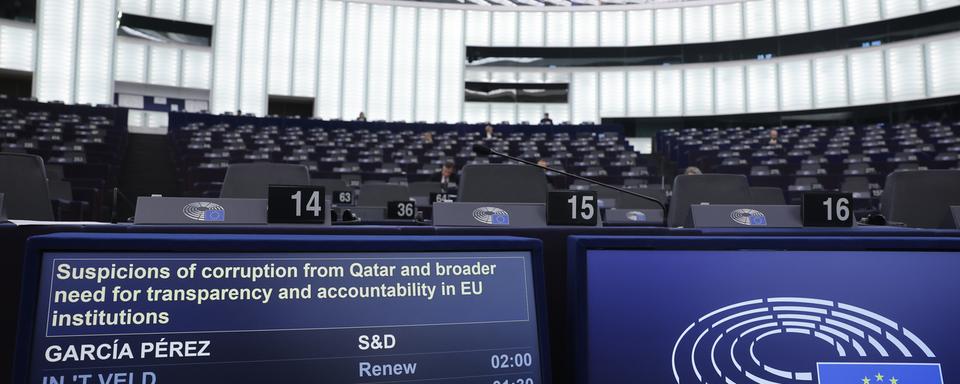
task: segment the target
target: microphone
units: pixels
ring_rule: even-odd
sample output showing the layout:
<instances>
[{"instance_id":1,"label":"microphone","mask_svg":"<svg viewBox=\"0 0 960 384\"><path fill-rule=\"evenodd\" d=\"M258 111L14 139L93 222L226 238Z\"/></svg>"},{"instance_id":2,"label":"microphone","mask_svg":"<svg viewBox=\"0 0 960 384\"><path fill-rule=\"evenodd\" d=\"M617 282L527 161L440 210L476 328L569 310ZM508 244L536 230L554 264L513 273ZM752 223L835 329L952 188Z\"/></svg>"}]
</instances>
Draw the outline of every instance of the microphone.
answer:
<instances>
[{"instance_id":1,"label":"microphone","mask_svg":"<svg viewBox=\"0 0 960 384\"><path fill-rule=\"evenodd\" d=\"M483 156L488 156L492 153L494 153L494 151L488 147L485 146L481 144L474 144L472 148L474 152L478 155ZM505 157L509 158L510 157L503 154L497 153L498 154Z\"/></svg>"},{"instance_id":2,"label":"microphone","mask_svg":"<svg viewBox=\"0 0 960 384\"><path fill-rule=\"evenodd\" d=\"M545 166L541 166L533 162L501 153L481 144L474 144L472 148L477 155L484 156L494 155L525 164L533 166L586 182L633 196L647 200L654 203L660 207L666 216L666 208L664 204L655 198L641 194L608 184L589 178L577 175L560 170Z\"/></svg>"},{"instance_id":3,"label":"microphone","mask_svg":"<svg viewBox=\"0 0 960 384\"><path fill-rule=\"evenodd\" d=\"M118 197L122 200L131 211L135 212L135 207L122 191L120 191L118 187L114 187L112 193L111 220L111 224L117 224L118 220L118 215L119 211L117 205L118 201Z\"/></svg>"}]
</instances>

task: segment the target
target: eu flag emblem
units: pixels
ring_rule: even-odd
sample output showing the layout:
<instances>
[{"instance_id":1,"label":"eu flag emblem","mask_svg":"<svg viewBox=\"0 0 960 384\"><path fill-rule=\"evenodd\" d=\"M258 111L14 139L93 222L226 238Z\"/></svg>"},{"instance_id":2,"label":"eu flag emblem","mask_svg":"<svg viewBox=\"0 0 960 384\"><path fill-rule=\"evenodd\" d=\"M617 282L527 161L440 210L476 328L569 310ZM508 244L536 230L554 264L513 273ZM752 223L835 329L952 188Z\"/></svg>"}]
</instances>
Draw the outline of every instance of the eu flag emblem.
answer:
<instances>
[{"instance_id":1,"label":"eu flag emblem","mask_svg":"<svg viewBox=\"0 0 960 384\"><path fill-rule=\"evenodd\" d=\"M224 221L225 219L224 210L207 210L203 211L203 215L204 221Z\"/></svg>"},{"instance_id":2,"label":"eu flag emblem","mask_svg":"<svg viewBox=\"0 0 960 384\"><path fill-rule=\"evenodd\" d=\"M818 363L819 384L944 384L940 364L918 363Z\"/></svg>"}]
</instances>

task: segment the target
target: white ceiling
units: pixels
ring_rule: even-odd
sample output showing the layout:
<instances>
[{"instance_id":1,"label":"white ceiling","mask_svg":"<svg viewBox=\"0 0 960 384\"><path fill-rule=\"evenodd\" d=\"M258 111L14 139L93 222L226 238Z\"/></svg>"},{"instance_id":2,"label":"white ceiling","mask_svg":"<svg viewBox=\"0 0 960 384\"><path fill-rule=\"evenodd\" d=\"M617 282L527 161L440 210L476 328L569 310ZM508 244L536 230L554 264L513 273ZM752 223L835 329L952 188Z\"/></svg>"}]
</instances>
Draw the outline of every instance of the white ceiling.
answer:
<instances>
[{"instance_id":1,"label":"white ceiling","mask_svg":"<svg viewBox=\"0 0 960 384\"><path fill-rule=\"evenodd\" d=\"M443 3L466 4L488 6L506 6L510 7L519 6L545 7L566 6L590 6L613 5L627 5L638 4L649 5L679 3L687 1L698 1L696 0L414 0L416 1L436 3Z\"/></svg>"}]
</instances>

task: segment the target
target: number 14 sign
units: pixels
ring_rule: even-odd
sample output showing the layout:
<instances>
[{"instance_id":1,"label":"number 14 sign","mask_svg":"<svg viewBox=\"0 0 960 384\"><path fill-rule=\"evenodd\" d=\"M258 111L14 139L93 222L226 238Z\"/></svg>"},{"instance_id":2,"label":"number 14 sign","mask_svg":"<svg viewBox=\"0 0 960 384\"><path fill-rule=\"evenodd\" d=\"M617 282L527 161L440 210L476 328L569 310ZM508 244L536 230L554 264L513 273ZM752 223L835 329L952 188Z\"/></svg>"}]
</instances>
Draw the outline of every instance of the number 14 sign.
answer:
<instances>
[{"instance_id":1,"label":"number 14 sign","mask_svg":"<svg viewBox=\"0 0 960 384\"><path fill-rule=\"evenodd\" d=\"M326 215L325 192L323 187L312 186L269 185L268 190L268 223L301 223L324 224Z\"/></svg>"}]
</instances>

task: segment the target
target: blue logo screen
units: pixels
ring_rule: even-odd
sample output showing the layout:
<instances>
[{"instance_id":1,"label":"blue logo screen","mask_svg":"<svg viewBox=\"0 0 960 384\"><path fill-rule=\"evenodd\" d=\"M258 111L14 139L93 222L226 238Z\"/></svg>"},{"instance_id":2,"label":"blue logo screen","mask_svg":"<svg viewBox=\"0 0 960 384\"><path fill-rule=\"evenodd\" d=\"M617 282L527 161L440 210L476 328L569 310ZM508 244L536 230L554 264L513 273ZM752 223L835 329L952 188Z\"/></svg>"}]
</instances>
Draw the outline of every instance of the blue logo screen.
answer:
<instances>
[{"instance_id":1,"label":"blue logo screen","mask_svg":"<svg viewBox=\"0 0 960 384\"><path fill-rule=\"evenodd\" d=\"M960 382L960 328L954 324L960 313L960 278L960 254L948 252L778 251L755 250L721 251L589 250L586 256L586 368L589 383L649 382L654 383L906 384L911 383L938 384Z\"/></svg>"}]
</instances>

